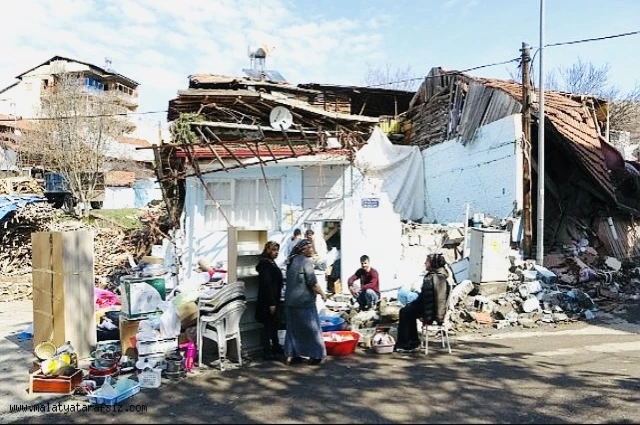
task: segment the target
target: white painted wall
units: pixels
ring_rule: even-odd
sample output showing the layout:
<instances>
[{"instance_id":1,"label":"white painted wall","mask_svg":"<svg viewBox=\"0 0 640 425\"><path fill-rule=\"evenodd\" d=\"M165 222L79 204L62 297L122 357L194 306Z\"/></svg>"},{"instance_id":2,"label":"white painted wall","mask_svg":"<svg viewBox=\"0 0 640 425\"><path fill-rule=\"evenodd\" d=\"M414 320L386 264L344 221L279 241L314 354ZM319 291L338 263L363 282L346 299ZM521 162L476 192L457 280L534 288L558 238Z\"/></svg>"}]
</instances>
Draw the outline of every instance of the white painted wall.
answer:
<instances>
[{"instance_id":1,"label":"white painted wall","mask_svg":"<svg viewBox=\"0 0 640 425\"><path fill-rule=\"evenodd\" d=\"M338 190L344 191L345 200L343 214L341 239L342 249L342 280L344 281L360 267L359 257L364 254L369 255L373 265L380 273L382 290L398 286L396 279L398 264L397 260L401 257L401 224L399 216L394 210L392 202L385 193L381 191L381 185L364 178L358 170L351 167L345 167L343 176L328 190L334 193ZM184 220L185 240L183 264L185 273L184 277L188 278L195 267L199 258L206 258L212 263L227 261L227 231L210 232L205 229L204 214L206 195L198 178L188 178L187 185ZM303 207L302 169L298 166L276 166L270 165L264 169L268 179L282 178L281 191L282 200L280 229L269 229L269 239L282 243L286 238L290 237L296 227L305 228L312 211ZM260 168L255 166L247 169L232 170L228 173L221 172L215 173L215 179L262 178ZM362 197L380 197L380 204L378 208L360 208ZM214 178L211 173L203 176L205 180Z\"/></svg>"},{"instance_id":2,"label":"white painted wall","mask_svg":"<svg viewBox=\"0 0 640 425\"><path fill-rule=\"evenodd\" d=\"M42 82L42 78L37 76L25 76L18 84L1 93L0 94L0 114L19 116L25 118L31 118L37 116L40 106L40 95Z\"/></svg>"},{"instance_id":3,"label":"white painted wall","mask_svg":"<svg viewBox=\"0 0 640 425\"><path fill-rule=\"evenodd\" d=\"M345 205L344 218L342 224L341 251L342 261L341 278L344 293L348 292L347 280L360 266L360 256L365 255L369 256L371 264L379 273L379 287L382 292L399 286L397 280L399 263L402 253L401 239L402 227L399 214L394 211L393 203L382 189L381 184L362 175L357 169L353 169L354 175L352 196L345 199ZM378 208L362 208L361 198L379 198L379 204Z\"/></svg>"},{"instance_id":4,"label":"white painted wall","mask_svg":"<svg viewBox=\"0 0 640 425\"><path fill-rule=\"evenodd\" d=\"M135 193L133 188L125 187L105 187L105 194L102 208L105 209L135 208Z\"/></svg>"},{"instance_id":5,"label":"white painted wall","mask_svg":"<svg viewBox=\"0 0 640 425\"><path fill-rule=\"evenodd\" d=\"M227 231L210 231L205 228L205 200L207 196L200 181L196 177L187 178L184 221L186 237L186 254L183 260L186 276L190 276L200 258L206 258L213 264L219 261L227 262ZM281 220L279 229L269 229L269 239L282 243L283 239L291 235L295 227L299 227L303 221L302 198L302 173L300 168L296 166L270 166L265 167L265 173L268 179L281 179ZM247 178L263 179L260 167L255 166L244 169L239 169L211 174L204 174L204 181Z\"/></svg>"},{"instance_id":6,"label":"white painted wall","mask_svg":"<svg viewBox=\"0 0 640 425\"><path fill-rule=\"evenodd\" d=\"M427 222L435 222L443 224L454 222L463 222L465 217L465 205L469 202L471 213L482 213L499 217L508 217L515 207L520 210L522 203L522 155L520 146L522 138L521 114L515 114L484 126L479 129L474 140L465 146L457 140L450 140L425 149L422 153L425 169L425 184L426 196L425 207Z\"/></svg>"},{"instance_id":7,"label":"white painted wall","mask_svg":"<svg viewBox=\"0 0 640 425\"><path fill-rule=\"evenodd\" d=\"M139 179L134 182L133 188L135 197L134 206L136 208L141 208L145 206L150 202L154 200L162 200L162 191L159 183L154 179Z\"/></svg>"}]
</instances>

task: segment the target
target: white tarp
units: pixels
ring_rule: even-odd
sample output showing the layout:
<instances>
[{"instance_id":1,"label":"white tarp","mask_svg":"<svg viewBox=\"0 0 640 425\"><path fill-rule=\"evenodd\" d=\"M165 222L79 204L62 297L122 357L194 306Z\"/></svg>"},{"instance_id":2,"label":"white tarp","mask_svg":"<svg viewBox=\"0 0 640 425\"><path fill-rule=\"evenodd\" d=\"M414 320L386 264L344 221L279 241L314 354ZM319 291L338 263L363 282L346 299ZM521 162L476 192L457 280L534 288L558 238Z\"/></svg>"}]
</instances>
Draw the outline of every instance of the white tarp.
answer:
<instances>
[{"instance_id":1,"label":"white tarp","mask_svg":"<svg viewBox=\"0 0 640 425\"><path fill-rule=\"evenodd\" d=\"M424 215L424 169L422 156L420 150L417 146L402 146L392 144L380 128L376 127L365 146L356 153L355 166L363 173L365 180L369 179L370 189L375 192L384 192L389 198L402 219L421 220ZM380 184L379 189L374 186Z\"/></svg>"}]
</instances>

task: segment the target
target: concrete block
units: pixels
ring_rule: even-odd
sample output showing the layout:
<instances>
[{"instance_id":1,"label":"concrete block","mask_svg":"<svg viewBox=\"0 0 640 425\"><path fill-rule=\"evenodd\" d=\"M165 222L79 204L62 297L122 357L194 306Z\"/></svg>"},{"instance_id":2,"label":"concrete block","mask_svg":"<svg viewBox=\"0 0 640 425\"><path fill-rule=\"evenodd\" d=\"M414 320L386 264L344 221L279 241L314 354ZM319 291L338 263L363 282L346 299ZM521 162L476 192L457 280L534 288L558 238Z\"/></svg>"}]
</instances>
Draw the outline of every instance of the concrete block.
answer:
<instances>
[{"instance_id":1,"label":"concrete block","mask_svg":"<svg viewBox=\"0 0 640 425\"><path fill-rule=\"evenodd\" d=\"M507 292L507 281L502 281L500 282L489 282L475 283L473 284L478 293L485 296L493 295Z\"/></svg>"}]
</instances>

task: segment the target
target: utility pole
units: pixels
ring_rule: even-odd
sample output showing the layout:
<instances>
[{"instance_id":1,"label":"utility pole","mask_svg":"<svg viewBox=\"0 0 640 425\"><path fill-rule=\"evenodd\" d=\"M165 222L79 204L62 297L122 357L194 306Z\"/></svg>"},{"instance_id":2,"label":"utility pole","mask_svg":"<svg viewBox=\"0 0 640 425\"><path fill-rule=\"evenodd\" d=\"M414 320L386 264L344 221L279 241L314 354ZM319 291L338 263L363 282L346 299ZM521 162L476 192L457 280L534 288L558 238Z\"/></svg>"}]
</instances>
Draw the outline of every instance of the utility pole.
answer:
<instances>
[{"instance_id":1,"label":"utility pole","mask_svg":"<svg viewBox=\"0 0 640 425\"><path fill-rule=\"evenodd\" d=\"M532 221L533 217L532 210L532 192L531 169L531 95L530 66L531 60L529 44L523 42L521 50L522 82L522 116L523 138L522 142L523 164L523 192L522 223L524 231L522 243L525 258L531 258L532 252Z\"/></svg>"},{"instance_id":2,"label":"utility pole","mask_svg":"<svg viewBox=\"0 0 640 425\"><path fill-rule=\"evenodd\" d=\"M540 0L540 21L539 80L539 89L538 140L538 179L537 184L538 188L537 195L537 237L536 248L537 246L536 259L539 265L543 265L544 251L544 225L545 203L545 92L544 94L545 86L544 50L545 40L544 34L545 26L545 0Z\"/></svg>"}]
</instances>

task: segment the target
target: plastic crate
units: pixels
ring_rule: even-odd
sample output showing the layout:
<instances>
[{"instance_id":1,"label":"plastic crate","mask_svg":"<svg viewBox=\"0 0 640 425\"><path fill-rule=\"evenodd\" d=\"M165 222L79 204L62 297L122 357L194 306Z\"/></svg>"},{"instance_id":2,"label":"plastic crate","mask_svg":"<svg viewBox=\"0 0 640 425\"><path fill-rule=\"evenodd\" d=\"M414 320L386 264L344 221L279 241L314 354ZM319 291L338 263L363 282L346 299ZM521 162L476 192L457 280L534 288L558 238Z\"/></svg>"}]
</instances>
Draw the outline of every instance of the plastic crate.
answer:
<instances>
[{"instance_id":1,"label":"plastic crate","mask_svg":"<svg viewBox=\"0 0 640 425\"><path fill-rule=\"evenodd\" d=\"M127 399L140 392L141 388L139 383L130 379L125 379L117 382L114 388L119 392L117 396L113 397L108 397L97 395L87 395L90 404L108 405L111 406L118 404Z\"/></svg>"}]
</instances>

